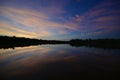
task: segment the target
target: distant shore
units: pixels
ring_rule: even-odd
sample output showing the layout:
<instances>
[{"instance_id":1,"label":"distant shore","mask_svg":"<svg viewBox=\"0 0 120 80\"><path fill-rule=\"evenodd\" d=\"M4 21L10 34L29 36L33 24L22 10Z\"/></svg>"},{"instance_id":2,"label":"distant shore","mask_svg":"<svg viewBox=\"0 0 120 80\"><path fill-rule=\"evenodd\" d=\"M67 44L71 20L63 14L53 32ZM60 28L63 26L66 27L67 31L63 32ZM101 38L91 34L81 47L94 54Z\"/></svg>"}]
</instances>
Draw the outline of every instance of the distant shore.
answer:
<instances>
[{"instance_id":1,"label":"distant shore","mask_svg":"<svg viewBox=\"0 0 120 80\"><path fill-rule=\"evenodd\" d=\"M57 44L68 44L74 47L83 47L81 46L92 47L100 48L109 49L120 49L120 39L84 39L86 40L78 39L73 39L68 41L58 40L49 40L35 39L21 37L17 37L13 36L13 37L4 36L0 36L0 49L4 49L13 48L14 50L14 47L22 47L34 45L43 45L48 44L52 45Z\"/></svg>"}]
</instances>

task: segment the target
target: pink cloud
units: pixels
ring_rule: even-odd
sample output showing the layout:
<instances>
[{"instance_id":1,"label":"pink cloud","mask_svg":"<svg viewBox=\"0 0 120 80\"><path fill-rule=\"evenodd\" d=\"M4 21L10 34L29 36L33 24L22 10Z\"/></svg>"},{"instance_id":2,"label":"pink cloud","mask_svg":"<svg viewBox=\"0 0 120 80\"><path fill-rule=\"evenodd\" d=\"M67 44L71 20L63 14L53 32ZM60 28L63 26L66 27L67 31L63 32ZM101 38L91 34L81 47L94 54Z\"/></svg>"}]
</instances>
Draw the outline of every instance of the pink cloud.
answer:
<instances>
[{"instance_id":1,"label":"pink cloud","mask_svg":"<svg viewBox=\"0 0 120 80\"><path fill-rule=\"evenodd\" d=\"M16 36L36 37L49 36L56 34L54 32L50 32L48 31L53 29L60 30L67 28L65 29L76 30L77 30L78 26L77 24L69 22L65 23L61 23L55 22L50 20L52 17L49 15L39 12L36 11L16 8L4 7L0 7L1 11L0 12L2 13L1 15L5 17L11 21L13 21L11 22L13 23L8 25L8 23L4 21L0 22L3 23L1 22L5 23L2 25L7 26L3 29L7 28L5 29L8 30L0 34L5 34L3 33L7 32L6 35L8 32L12 32L8 35L15 35L15 33L17 33ZM20 26L19 25L19 24L23 26L22 27L22 29L19 29ZM60 34L63 33L65 33L65 30L64 32L60 32ZM33 36L30 35L31 31L33 35ZM30 30L26 30L27 27ZM24 35L25 34L27 35Z\"/></svg>"},{"instance_id":2,"label":"pink cloud","mask_svg":"<svg viewBox=\"0 0 120 80\"><path fill-rule=\"evenodd\" d=\"M59 34L67 34L67 31L63 30L61 30L60 29Z\"/></svg>"}]
</instances>

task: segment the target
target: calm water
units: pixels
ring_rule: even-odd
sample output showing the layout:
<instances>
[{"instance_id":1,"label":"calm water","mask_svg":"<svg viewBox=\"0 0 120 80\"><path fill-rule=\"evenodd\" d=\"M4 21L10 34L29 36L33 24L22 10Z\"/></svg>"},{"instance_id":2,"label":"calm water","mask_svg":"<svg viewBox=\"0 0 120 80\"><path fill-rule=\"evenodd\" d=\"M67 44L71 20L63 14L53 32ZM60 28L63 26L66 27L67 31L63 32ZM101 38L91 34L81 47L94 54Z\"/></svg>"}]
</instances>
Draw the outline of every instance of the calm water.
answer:
<instances>
[{"instance_id":1,"label":"calm water","mask_svg":"<svg viewBox=\"0 0 120 80\"><path fill-rule=\"evenodd\" d=\"M89 79L106 80L109 78L111 78L115 80L119 77L120 69L120 49L103 49L99 48L79 47L72 47L69 45L41 45L37 46L21 47L17 47L14 49L0 49L0 80L24 80L71 80L80 80Z\"/></svg>"}]
</instances>

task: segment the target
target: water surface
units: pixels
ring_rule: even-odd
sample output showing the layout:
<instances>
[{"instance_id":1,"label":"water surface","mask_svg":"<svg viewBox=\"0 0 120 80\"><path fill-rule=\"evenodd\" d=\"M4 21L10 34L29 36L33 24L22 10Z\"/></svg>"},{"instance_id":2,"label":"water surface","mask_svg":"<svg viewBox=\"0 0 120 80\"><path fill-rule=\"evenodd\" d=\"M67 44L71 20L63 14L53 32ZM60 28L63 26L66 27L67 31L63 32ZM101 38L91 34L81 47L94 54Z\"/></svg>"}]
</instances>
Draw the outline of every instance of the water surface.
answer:
<instances>
[{"instance_id":1,"label":"water surface","mask_svg":"<svg viewBox=\"0 0 120 80\"><path fill-rule=\"evenodd\" d=\"M16 80L78 80L83 79L81 80L88 79L93 79L102 80L111 78L115 80L116 79L119 77L120 69L120 49L107 49L97 48L91 47L93 48L85 47L73 47L69 45L65 44L61 44L59 45L43 45L24 47L15 47L15 49L0 49L0 79L2 79L9 80L7 79Z\"/></svg>"}]
</instances>

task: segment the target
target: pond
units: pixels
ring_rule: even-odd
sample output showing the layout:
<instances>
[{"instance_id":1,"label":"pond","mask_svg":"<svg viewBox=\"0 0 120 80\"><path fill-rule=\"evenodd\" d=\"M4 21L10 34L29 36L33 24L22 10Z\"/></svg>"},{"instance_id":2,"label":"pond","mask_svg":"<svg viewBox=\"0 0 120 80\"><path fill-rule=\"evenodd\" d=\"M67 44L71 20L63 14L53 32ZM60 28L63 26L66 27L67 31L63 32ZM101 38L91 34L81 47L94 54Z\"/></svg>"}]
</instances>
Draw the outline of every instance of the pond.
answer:
<instances>
[{"instance_id":1,"label":"pond","mask_svg":"<svg viewBox=\"0 0 120 80\"><path fill-rule=\"evenodd\" d=\"M58 45L40 45L36 46L20 47L16 47L13 49L0 49L0 80L43 80L75 80L94 79L101 80L113 78L115 80L119 77L120 69L120 49L106 49L91 47L73 47L67 44L60 44Z\"/></svg>"}]
</instances>

